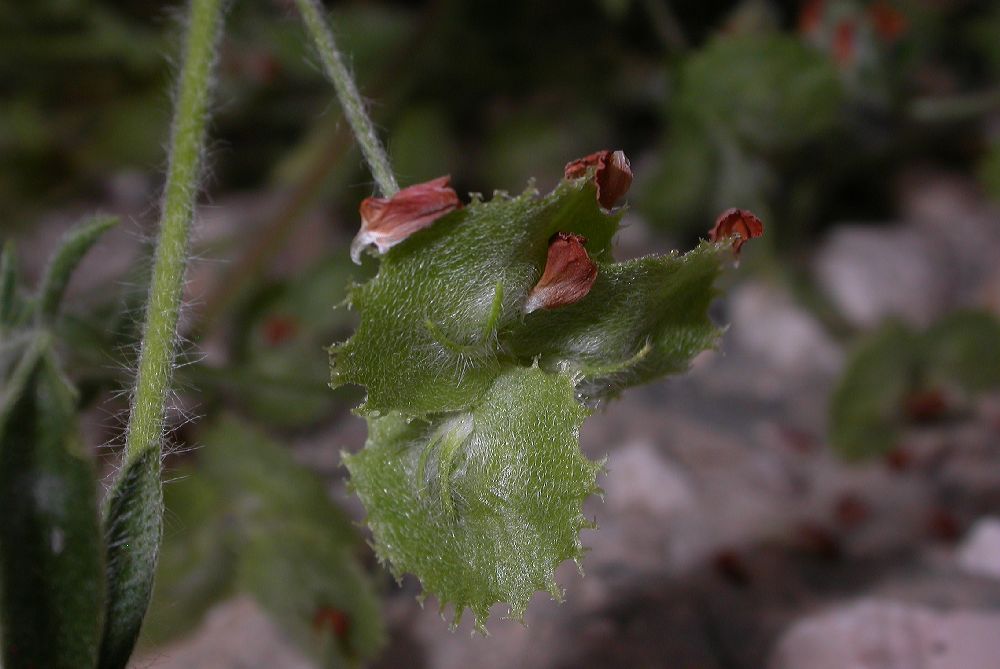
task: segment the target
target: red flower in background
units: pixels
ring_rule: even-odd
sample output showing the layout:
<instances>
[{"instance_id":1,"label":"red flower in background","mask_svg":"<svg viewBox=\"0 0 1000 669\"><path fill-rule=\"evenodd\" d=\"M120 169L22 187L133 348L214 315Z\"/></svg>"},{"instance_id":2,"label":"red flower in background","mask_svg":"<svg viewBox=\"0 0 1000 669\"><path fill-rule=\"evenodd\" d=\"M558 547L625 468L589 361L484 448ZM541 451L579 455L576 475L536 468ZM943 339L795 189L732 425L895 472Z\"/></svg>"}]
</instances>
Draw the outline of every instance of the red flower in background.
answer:
<instances>
[{"instance_id":1,"label":"red flower in background","mask_svg":"<svg viewBox=\"0 0 1000 669\"><path fill-rule=\"evenodd\" d=\"M838 65L843 66L850 65L854 59L856 51L856 41L857 25L854 20L844 19L837 24L834 30L833 43L832 45L834 58Z\"/></svg>"},{"instance_id":2,"label":"red flower in background","mask_svg":"<svg viewBox=\"0 0 1000 669\"><path fill-rule=\"evenodd\" d=\"M907 31L909 26L907 17L885 0L880 0L868 6L868 15L876 31L881 38L888 42L894 41Z\"/></svg>"}]
</instances>

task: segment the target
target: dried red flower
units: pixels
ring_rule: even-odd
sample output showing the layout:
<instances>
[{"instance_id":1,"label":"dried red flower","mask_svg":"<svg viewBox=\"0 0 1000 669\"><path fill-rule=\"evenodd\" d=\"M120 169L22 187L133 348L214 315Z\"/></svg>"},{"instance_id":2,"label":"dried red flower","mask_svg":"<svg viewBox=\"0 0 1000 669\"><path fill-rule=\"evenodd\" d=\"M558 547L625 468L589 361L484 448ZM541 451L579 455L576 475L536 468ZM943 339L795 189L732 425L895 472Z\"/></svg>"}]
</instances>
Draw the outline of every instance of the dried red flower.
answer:
<instances>
[{"instance_id":1,"label":"dried red flower","mask_svg":"<svg viewBox=\"0 0 1000 669\"><path fill-rule=\"evenodd\" d=\"M565 178L572 179L584 177L590 168L595 167L594 180L597 187L597 200L603 208L609 209L626 194L631 185L633 177L629 161L622 150L613 151L603 150L570 162L565 166L564 173Z\"/></svg>"},{"instance_id":2,"label":"dried red flower","mask_svg":"<svg viewBox=\"0 0 1000 669\"><path fill-rule=\"evenodd\" d=\"M429 226L438 219L462 206L455 191L449 186L450 175L402 189L390 198L366 198L360 205L362 224L351 245L351 259L359 264L362 250L373 243L380 253L384 253L393 246L401 242L414 233Z\"/></svg>"},{"instance_id":3,"label":"dried red flower","mask_svg":"<svg viewBox=\"0 0 1000 669\"><path fill-rule=\"evenodd\" d=\"M715 242L733 237L738 237L733 242L734 255L738 256L743 245L750 239L760 237L764 230L763 224L757 216L747 210L732 208L725 211L719 216L709 234L709 240Z\"/></svg>"},{"instance_id":4,"label":"dried red flower","mask_svg":"<svg viewBox=\"0 0 1000 669\"><path fill-rule=\"evenodd\" d=\"M576 303L588 294L596 279L598 267L590 258L584 246L586 238L576 234L559 232L550 241L546 264L542 276L530 293L524 307L526 314L541 309L552 309Z\"/></svg>"}]
</instances>

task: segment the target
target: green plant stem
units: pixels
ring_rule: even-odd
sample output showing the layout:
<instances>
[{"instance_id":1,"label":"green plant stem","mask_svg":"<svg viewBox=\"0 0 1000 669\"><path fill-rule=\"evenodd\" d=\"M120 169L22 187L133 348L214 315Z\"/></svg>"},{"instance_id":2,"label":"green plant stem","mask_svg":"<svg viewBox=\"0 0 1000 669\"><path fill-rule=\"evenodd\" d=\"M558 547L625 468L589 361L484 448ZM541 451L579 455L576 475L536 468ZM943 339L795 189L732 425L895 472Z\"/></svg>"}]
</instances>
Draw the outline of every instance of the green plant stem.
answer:
<instances>
[{"instance_id":1,"label":"green plant stem","mask_svg":"<svg viewBox=\"0 0 1000 669\"><path fill-rule=\"evenodd\" d=\"M382 195L387 198L393 196L399 189L387 155L379 140L372 123L366 112L363 101L336 45L333 34L325 18L318 0L296 0L300 13L322 61L325 73L333 85L350 125Z\"/></svg>"},{"instance_id":2,"label":"green plant stem","mask_svg":"<svg viewBox=\"0 0 1000 669\"><path fill-rule=\"evenodd\" d=\"M128 428L125 459L126 465L147 451L160 448L165 411L176 351L176 329L180 307L190 232L203 156L203 147L214 61L221 20L221 0L192 0L187 38L173 125L166 189L163 200L160 234L157 244L136 382Z\"/></svg>"},{"instance_id":3,"label":"green plant stem","mask_svg":"<svg viewBox=\"0 0 1000 669\"><path fill-rule=\"evenodd\" d=\"M176 351L176 334L190 234L203 157L203 147L217 43L221 32L223 0L191 0L172 130L167 177L135 387L130 414L123 463L105 503L107 598L104 629L98 664L99 669L125 669L145 617L151 595L163 524L163 502L161 476L162 437Z\"/></svg>"}]
</instances>

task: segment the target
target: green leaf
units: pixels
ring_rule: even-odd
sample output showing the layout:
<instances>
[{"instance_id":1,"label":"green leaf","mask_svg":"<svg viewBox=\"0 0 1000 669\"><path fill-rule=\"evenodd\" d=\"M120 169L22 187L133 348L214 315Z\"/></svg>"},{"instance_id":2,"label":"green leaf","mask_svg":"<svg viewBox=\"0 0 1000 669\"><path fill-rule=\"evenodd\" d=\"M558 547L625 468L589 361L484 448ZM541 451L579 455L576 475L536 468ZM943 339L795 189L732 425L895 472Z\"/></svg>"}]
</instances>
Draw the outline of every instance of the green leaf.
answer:
<instances>
[{"instance_id":1,"label":"green leaf","mask_svg":"<svg viewBox=\"0 0 1000 669\"><path fill-rule=\"evenodd\" d=\"M684 371L697 353L715 345L719 332L707 316L708 306L717 293L713 285L720 271L720 250L716 245L705 242L686 255L651 256L619 263L599 263L598 277L589 294L578 303L555 310L539 310L529 314L510 343L524 365L537 357L541 366L549 371L568 370L583 375L577 386L589 397L598 398L616 394L626 387L645 383L668 374Z\"/></svg>"},{"instance_id":2,"label":"green leaf","mask_svg":"<svg viewBox=\"0 0 1000 669\"><path fill-rule=\"evenodd\" d=\"M627 387L685 369L694 355L714 344L719 333L706 314L728 245L704 243L687 255L652 256L615 264L609 247L622 213L608 213L598 206L592 178L566 180L544 198L529 190L514 199L503 194L447 216L387 251L376 278L351 290L350 301L360 312L361 324L353 338L332 348L333 384L359 383L369 392L359 411L368 417L369 437L363 452L345 458L353 485L366 508L378 556L398 575L412 571L443 606L453 604L458 618L469 607L482 630L492 603L507 602L512 616L521 618L531 594L542 588L560 597L553 573L562 560L581 558L579 530L588 525L580 513L583 500L597 489L595 479L601 465L586 460L578 448L578 431L590 404L614 396ZM588 294L574 304L524 313L527 297L545 268L550 238L557 232L584 235L589 255L599 269Z\"/></svg>"},{"instance_id":3,"label":"green leaf","mask_svg":"<svg viewBox=\"0 0 1000 669\"><path fill-rule=\"evenodd\" d=\"M962 311L951 315L935 324L926 334L929 357L927 361L929 382L954 383L971 393L1000 387L1000 320L988 312Z\"/></svg>"},{"instance_id":4,"label":"green leaf","mask_svg":"<svg viewBox=\"0 0 1000 669\"><path fill-rule=\"evenodd\" d=\"M19 310L19 304L17 292L17 275L16 260L13 249L13 244L8 241L0 253L0 333L6 327L13 325L16 315Z\"/></svg>"},{"instance_id":5,"label":"green leaf","mask_svg":"<svg viewBox=\"0 0 1000 669\"><path fill-rule=\"evenodd\" d=\"M835 450L846 459L859 459L884 454L895 446L901 430L908 422L906 403L908 399L928 393L941 394L960 401L982 391L1000 387L1000 321L993 315L983 312L964 311L952 314L920 333L897 323L890 323L860 344L850 360L831 398L830 411L831 442Z\"/></svg>"},{"instance_id":6,"label":"green leaf","mask_svg":"<svg viewBox=\"0 0 1000 669\"><path fill-rule=\"evenodd\" d=\"M10 669L44 667L72 669L95 666L101 630L103 589L102 546L97 509L96 478L92 463L84 451L76 429L74 393L59 373L43 337L28 351L8 384L0 417L0 555L0 624L2 628L3 664Z\"/></svg>"},{"instance_id":7,"label":"green leaf","mask_svg":"<svg viewBox=\"0 0 1000 669\"><path fill-rule=\"evenodd\" d=\"M288 634L325 667L373 657L383 640L377 601L356 558L360 540L349 520L330 500L322 481L260 432L228 418L215 425L206 435L196 468L184 469L181 480L164 487L168 522L157 578L157 585L143 643L160 643L194 626L213 602L234 591L250 592Z\"/></svg>"},{"instance_id":8,"label":"green leaf","mask_svg":"<svg viewBox=\"0 0 1000 669\"><path fill-rule=\"evenodd\" d=\"M532 594L542 588L558 598L562 595L553 575L556 566L566 559L582 559L583 550L577 533L589 524L580 512L582 501L597 490L595 478L602 465L588 461L578 449L578 431L587 413L577 400L571 376L547 373L537 368L513 368L500 376L472 411L429 421L408 419L398 414L369 420L369 439L363 452L345 457L353 486L366 507L378 555L399 578L404 571L419 574L425 588L445 603L455 604L457 622L466 606L473 611L481 628L493 603L507 602L513 617L521 618Z\"/></svg>"},{"instance_id":9,"label":"green leaf","mask_svg":"<svg viewBox=\"0 0 1000 669\"><path fill-rule=\"evenodd\" d=\"M830 411L831 444L844 459L859 459L882 454L892 449L895 445L902 404L918 373L921 354L921 339L903 325L892 322L863 342L851 357L831 398Z\"/></svg>"},{"instance_id":10,"label":"green leaf","mask_svg":"<svg viewBox=\"0 0 1000 669\"><path fill-rule=\"evenodd\" d=\"M329 374L323 365L316 364L323 356L323 349L334 338L347 335L357 317L344 308L330 309L330 302L344 302L350 282L361 271L344 255L315 265L291 282L264 285L242 310L233 331L241 333L234 346L231 368L223 370L213 379L206 379L207 373L194 373L203 377L195 381L201 387L217 385L255 420L283 427L298 427L310 425L329 415L344 399L328 391Z\"/></svg>"},{"instance_id":11,"label":"green leaf","mask_svg":"<svg viewBox=\"0 0 1000 669\"><path fill-rule=\"evenodd\" d=\"M540 199L532 189L515 198L500 194L489 203L474 201L470 206L445 217L385 254L377 277L351 291L350 299L362 320L353 338L331 348L334 387L351 382L365 386L368 394L362 412L400 411L414 415L464 409L489 389L502 368L502 352L495 333L518 323L526 295L537 281L546 257L549 238L558 231L571 231L588 237L587 250L595 259L607 258L619 215L607 216L597 207L594 185L582 179L563 183L549 195Z\"/></svg>"},{"instance_id":12,"label":"green leaf","mask_svg":"<svg viewBox=\"0 0 1000 669\"><path fill-rule=\"evenodd\" d=\"M994 200L1000 200L1000 140L993 143L982 158L977 170L980 183L987 194Z\"/></svg>"},{"instance_id":13,"label":"green leaf","mask_svg":"<svg viewBox=\"0 0 1000 669\"><path fill-rule=\"evenodd\" d=\"M670 125L671 129L662 150L658 152L658 162L655 172L645 182L639 206L652 224L661 225L672 231L685 231L704 227L705 213L710 205L713 187L716 182L719 158L702 122L689 113L675 113Z\"/></svg>"},{"instance_id":14,"label":"green leaf","mask_svg":"<svg viewBox=\"0 0 1000 669\"><path fill-rule=\"evenodd\" d=\"M107 561L106 566L108 589L104 632L100 650L99 667L103 669L117 669L126 667L139 634L151 595L162 528L162 491L160 479L161 465L157 449L147 449L125 466L126 470L120 474L109 496L105 516Z\"/></svg>"},{"instance_id":15,"label":"green leaf","mask_svg":"<svg viewBox=\"0 0 1000 669\"><path fill-rule=\"evenodd\" d=\"M678 99L679 109L727 129L757 148L768 150L784 149L814 138L831 129L838 119L843 92L837 73L829 59L794 36L773 33L760 35L718 36L684 64L680 77Z\"/></svg>"},{"instance_id":16,"label":"green leaf","mask_svg":"<svg viewBox=\"0 0 1000 669\"><path fill-rule=\"evenodd\" d=\"M291 518L283 525L250 528L237 573L239 588L252 594L283 630L324 667L354 665L359 659L372 659L385 640L380 623L379 604L359 564L346 545L328 530Z\"/></svg>"},{"instance_id":17,"label":"green leaf","mask_svg":"<svg viewBox=\"0 0 1000 669\"><path fill-rule=\"evenodd\" d=\"M172 481L164 485L165 528L159 555L153 596L142 629L140 646L159 645L195 629L209 608L232 592L237 558L234 527L217 485L211 479L192 469L187 468L170 474Z\"/></svg>"},{"instance_id":18,"label":"green leaf","mask_svg":"<svg viewBox=\"0 0 1000 669\"><path fill-rule=\"evenodd\" d=\"M36 316L42 323L51 322L55 317L72 274L83 257L104 233L112 227L118 224L118 219L114 217L96 217L91 221L73 230L65 236L56 252L53 256L47 269L39 292Z\"/></svg>"}]
</instances>

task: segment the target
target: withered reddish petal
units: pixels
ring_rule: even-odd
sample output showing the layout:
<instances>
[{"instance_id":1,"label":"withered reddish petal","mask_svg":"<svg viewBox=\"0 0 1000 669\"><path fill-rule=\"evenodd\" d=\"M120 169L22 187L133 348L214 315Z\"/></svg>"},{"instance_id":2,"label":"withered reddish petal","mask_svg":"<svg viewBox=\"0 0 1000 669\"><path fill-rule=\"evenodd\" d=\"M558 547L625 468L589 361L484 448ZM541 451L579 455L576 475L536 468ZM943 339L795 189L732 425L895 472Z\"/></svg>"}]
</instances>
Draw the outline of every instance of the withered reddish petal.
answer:
<instances>
[{"instance_id":1,"label":"withered reddish petal","mask_svg":"<svg viewBox=\"0 0 1000 669\"><path fill-rule=\"evenodd\" d=\"M743 245L750 239L759 237L763 234L764 228L763 224L757 216L747 210L732 208L725 211L719 216L709 234L709 240L715 242L734 237L733 244L734 254L738 256Z\"/></svg>"},{"instance_id":2,"label":"withered reddish petal","mask_svg":"<svg viewBox=\"0 0 1000 669\"><path fill-rule=\"evenodd\" d=\"M590 291L597 277L598 266L590 258L584 246L586 239L580 235L559 232L554 236L549 245L546 264L542 276L530 293L524 307L526 314L541 309L552 309L576 303L583 299Z\"/></svg>"},{"instance_id":3,"label":"withered reddish petal","mask_svg":"<svg viewBox=\"0 0 1000 669\"><path fill-rule=\"evenodd\" d=\"M373 243L380 253L385 253L388 249L404 240L414 233L429 226L439 218L461 207L457 194L449 185L450 177L445 176L423 183L414 185L401 190L390 198L366 198L359 207L362 225L351 246L351 256L355 263L359 263L362 250Z\"/></svg>"},{"instance_id":4,"label":"withered reddish petal","mask_svg":"<svg viewBox=\"0 0 1000 669\"><path fill-rule=\"evenodd\" d=\"M598 201L604 208L609 209L628 192L632 182L633 176L629 162L623 151L614 151L600 168L595 176L598 190Z\"/></svg>"},{"instance_id":5,"label":"withered reddish petal","mask_svg":"<svg viewBox=\"0 0 1000 669\"><path fill-rule=\"evenodd\" d=\"M600 168L611 154L609 150L601 150L567 163L564 169L564 176L568 179L573 179L580 178L586 175L587 170L592 167Z\"/></svg>"},{"instance_id":6,"label":"withered reddish petal","mask_svg":"<svg viewBox=\"0 0 1000 669\"><path fill-rule=\"evenodd\" d=\"M597 198L602 207L609 209L622 197L626 194L631 185L633 176L629 162L623 151L616 151L602 150L570 162L564 167L564 176L568 179L574 179L584 177L589 169L594 168L594 180L597 187Z\"/></svg>"}]
</instances>

